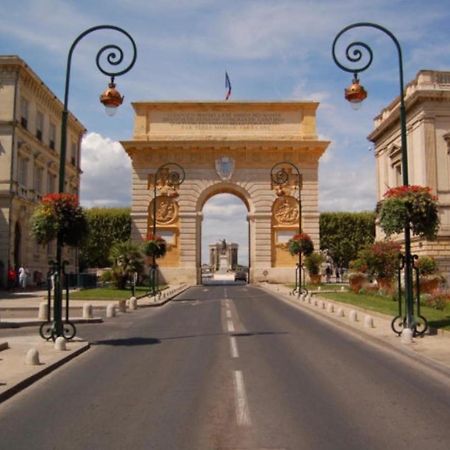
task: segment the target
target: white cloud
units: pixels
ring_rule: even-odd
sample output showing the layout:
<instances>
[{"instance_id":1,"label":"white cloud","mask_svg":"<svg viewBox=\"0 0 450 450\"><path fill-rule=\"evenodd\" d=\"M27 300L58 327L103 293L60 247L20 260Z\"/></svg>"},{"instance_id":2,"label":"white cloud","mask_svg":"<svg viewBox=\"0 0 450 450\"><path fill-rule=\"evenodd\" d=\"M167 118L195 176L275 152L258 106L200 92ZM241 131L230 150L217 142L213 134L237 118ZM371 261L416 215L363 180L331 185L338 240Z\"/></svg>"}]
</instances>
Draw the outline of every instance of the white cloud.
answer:
<instances>
[{"instance_id":1,"label":"white cloud","mask_svg":"<svg viewBox=\"0 0 450 450\"><path fill-rule=\"evenodd\" d=\"M131 202L131 162L120 143L104 137L97 133L88 133L84 138L82 142L81 159L81 168L83 172L81 176L81 183L80 196L82 205L86 207L101 206L109 207L118 206L129 206Z\"/></svg>"}]
</instances>

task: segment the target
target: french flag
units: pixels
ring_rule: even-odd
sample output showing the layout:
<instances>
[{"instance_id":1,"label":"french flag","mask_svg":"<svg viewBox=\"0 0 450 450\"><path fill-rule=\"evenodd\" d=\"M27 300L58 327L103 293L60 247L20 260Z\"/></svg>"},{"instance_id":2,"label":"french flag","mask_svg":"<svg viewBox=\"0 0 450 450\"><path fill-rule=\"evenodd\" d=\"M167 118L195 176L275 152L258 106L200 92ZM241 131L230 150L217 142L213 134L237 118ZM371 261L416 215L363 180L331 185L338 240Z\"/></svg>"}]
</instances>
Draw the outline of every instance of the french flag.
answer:
<instances>
[{"instance_id":1,"label":"french flag","mask_svg":"<svg viewBox=\"0 0 450 450\"><path fill-rule=\"evenodd\" d=\"M230 98L231 94L232 87L231 84L230 79L227 72L225 72L225 88L227 91L226 95L225 100L227 100Z\"/></svg>"}]
</instances>

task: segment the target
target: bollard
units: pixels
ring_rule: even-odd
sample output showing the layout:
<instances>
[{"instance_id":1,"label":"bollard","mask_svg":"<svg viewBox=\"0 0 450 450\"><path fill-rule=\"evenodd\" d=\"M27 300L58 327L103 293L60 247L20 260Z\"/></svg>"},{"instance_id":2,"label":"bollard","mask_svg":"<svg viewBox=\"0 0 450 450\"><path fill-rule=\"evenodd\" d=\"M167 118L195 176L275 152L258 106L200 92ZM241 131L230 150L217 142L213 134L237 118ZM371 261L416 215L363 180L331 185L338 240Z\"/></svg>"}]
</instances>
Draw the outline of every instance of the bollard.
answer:
<instances>
[{"instance_id":1,"label":"bollard","mask_svg":"<svg viewBox=\"0 0 450 450\"><path fill-rule=\"evenodd\" d=\"M27 353L25 359L25 363L28 365L40 365L39 354L38 350L34 348L31 348Z\"/></svg>"},{"instance_id":2,"label":"bollard","mask_svg":"<svg viewBox=\"0 0 450 450\"><path fill-rule=\"evenodd\" d=\"M84 304L83 307L83 319L92 319L93 317L93 308L91 304Z\"/></svg>"},{"instance_id":3,"label":"bollard","mask_svg":"<svg viewBox=\"0 0 450 450\"><path fill-rule=\"evenodd\" d=\"M313 296L309 293L308 292L306 299L308 303L311 303L312 297Z\"/></svg>"},{"instance_id":4,"label":"bollard","mask_svg":"<svg viewBox=\"0 0 450 450\"><path fill-rule=\"evenodd\" d=\"M338 317L343 317L345 316L344 309L342 308L338 308L337 313Z\"/></svg>"},{"instance_id":5,"label":"bollard","mask_svg":"<svg viewBox=\"0 0 450 450\"><path fill-rule=\"evenodd\" d=\"M304 293L303 292L300 296L300 300L303 302L305 302L306 298L306 294Z\"/></svg>"},{"instance_id":6,"label":"bollard","mask_svg":"<svg viewBox=\"0 0 450 450\"><path fill-rule=\"evenodd\" d=\"M345 291L345 287L343 286L341 286L340 290L343 291Z\"/></svg>"},{"instance_id":7,"label":"bollard","mask_svg":"<svg viewBox=\"0 0 450 450\"><path fill-rule=\"evenodd\" d=\"M366 315L364 319L364 327L367 328L374 328L374 322L373 318L369 315Z\"/></svg>"},{"instance_id":8,"label":"bollard","mask_svg":"<svg viewBox=\"0 0 450 450\"><path fill-rule=\"evenodd\" d=\"M319 291L321 291L321 286L318 286L317 289Z\"/></svg>"},{"instance_id":9,"label":"bollard","mask_svg":"<svg viewBox=\"0 0 450 450\"><path fill-rule=\"evenodd\" d=\"M108 318L112 318L116 316L116 308L114 304L108 304L106 310L106 317Z\"/></svg>"},{"instance_id":10,"label":"bollard","mask_svg":"<svg viewBox=\"0 0 450 450\"><path fill-rule=\"evenodd\" d=\"M67 350L66 345L66 341L64 337L62 336L60 336L56 338L54 345L54 349L60 351L65 351Z\"/></svg>"},{"instance_id":11,"label":"bollard","mask_svg":"<svg viewBox=\"0 0 450 450\"><path fill-rule=\"evenodd\" d=\"M47 320L48 316L48 303L46 302L41 302L39 305L38 315L38 319L41 320Z\"/></svg>"},{"instance_id":12,"label":"bollard","mask_svg":"<svg viewBox=\"0 0 450 450\"><path fill-rule=\"evenodd\" d=\"M401 337L401 342L404 344L409 344L413 343L413 331L409 328L405 328L402 330Z\"/></svg>"},{"instance_id":13,"label":"bollard","mask_svg":"<svg viewBox=\"0 0 450 450\"><path fill-rule=\"evenodd\" d=\"M355 310L351 310L349 313L349 320L352 322L357 322L358 320L357 312Z\"/></svg>"},{"instance_id":14,"label":"bollard","mask_svg":"<svg viewBox=\"0 0 450 450\"><path fill-rule=\"evenodd\" d=\"M319 303L317 299L315 299L314 302L314 306L319 306Z\"/></svg>"},{"instance_id":15,"label":"bollard","mask_svg":"<svg viewBox=\"0 0 450 450\"><path fill-rule=\"evenodd\" d=\"M327 306L325 301L322 301L321 304L322 309L326 309L326 305Z\"/></svg>"},{"instance_id":16,"label":"bollard","mask_svg":"<svg viewBox=\"0 0 450 450\"><path fill-rule=\"evenodd\" d=\"M131 297L129 300L129 304L130 310L136 310L137 308L137 301L136 297Z\"/></svg>"},{"instance_id":17,"label":"bollard","mask_svg":"<svg viewBox=\"0 0 450 450\"><path fill-rule=\"evenodd\" d=\"M124 313L126 313L126 301L124 298L123 300L119 300L118 302L119 312Z\"/></svg>"},{"instance_id":18,"label":"bollard","mask_svg":"<svg viewBox=\"0 0 450 450\"><path fill-rule=\"evenodd\" d=\"M334 305L331 303L329 303L328 306L328 312L330 313L334 313Z\"/></svg>"}]
</instances>

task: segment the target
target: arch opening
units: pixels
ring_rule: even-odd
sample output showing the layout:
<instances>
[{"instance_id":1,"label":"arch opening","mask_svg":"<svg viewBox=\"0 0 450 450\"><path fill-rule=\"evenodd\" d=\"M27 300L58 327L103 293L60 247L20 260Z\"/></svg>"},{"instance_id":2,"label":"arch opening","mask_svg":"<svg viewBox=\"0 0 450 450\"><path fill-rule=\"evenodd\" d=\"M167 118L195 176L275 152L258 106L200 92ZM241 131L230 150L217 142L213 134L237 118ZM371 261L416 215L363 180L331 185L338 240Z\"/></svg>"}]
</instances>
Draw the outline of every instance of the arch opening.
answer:
<instances>
[{"instance_id":1,"label":"arch opening","mask_svg":"<svg viewBox=\"0 0 450 450\"><path fill-rule=\"evenodd\" d=\"M239 195L232 191L213 193L206 198L202 206L201 249L202 283L207 284L215 283L219 284L248 282L249 269L250 235L248 218L249 210L248 203Z\"/></svg>"}]
</instances>

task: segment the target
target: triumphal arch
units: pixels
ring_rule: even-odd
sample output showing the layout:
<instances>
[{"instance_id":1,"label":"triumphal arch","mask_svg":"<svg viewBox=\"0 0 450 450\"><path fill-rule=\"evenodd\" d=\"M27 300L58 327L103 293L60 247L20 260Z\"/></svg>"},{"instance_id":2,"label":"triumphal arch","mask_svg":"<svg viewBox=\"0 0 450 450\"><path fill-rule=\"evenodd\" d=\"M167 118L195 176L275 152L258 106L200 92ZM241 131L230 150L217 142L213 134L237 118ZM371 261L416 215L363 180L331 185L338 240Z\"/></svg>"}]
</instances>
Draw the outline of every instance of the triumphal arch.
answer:
<instances>
[{"instance_id":1,"label":"triumphal arch","mask_svg":"<svg viewBox=\"0 0 450 450\"><path fill-rule=\"evenodd\" d=\"M134 102L135 120L133 139L121 143L132 160L132 240L142 242L151 231L153 224L153 210L155 210L157 234L162 235L170 245L166 256L158 261L162 276L169 282L200 283L202 212L205 202L218 193L229 193L241 198L248 210L249 250L249 277L251 282L266 280L276 282L285 282L294 280L296 259L288 253L286 241L298 231L300 214L302 231L311 236L317 249L319 244L318 169L319 159L330 142L318 139L316 131L316 113L318 102L239 102ZM184 183L172 185L167 177L159 175L154 187L155 173L167 163L176 163L185 171ZM287 178L284 184L275 184L271 176L272 167L283 160L299 168L300 178L294 169L287 167Z\"/></svg>"}]
</instances>

